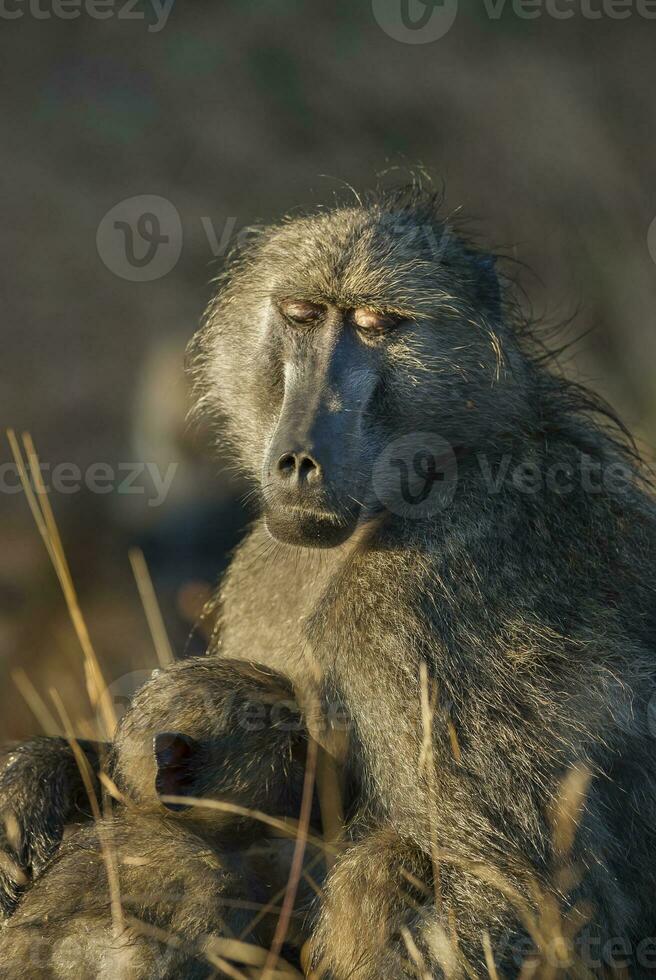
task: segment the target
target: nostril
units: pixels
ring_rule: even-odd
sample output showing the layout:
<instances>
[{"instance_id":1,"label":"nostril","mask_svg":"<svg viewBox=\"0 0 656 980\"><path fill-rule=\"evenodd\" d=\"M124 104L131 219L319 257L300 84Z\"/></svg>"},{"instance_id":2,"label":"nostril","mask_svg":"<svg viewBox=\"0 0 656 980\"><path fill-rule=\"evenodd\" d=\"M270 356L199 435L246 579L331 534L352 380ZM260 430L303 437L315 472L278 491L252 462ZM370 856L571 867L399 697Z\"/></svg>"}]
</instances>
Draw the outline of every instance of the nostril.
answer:
<instances>
[{"instance_id":1,"label":"nostril","mask_svg":"<svg viewBox=\"0 0 656 980\"><path fill-rule=\"evenodd\" d=\"M280 477L287 480L293 479L295 483L303 484L316 482L321 479L322 473L321 465L310 454L299 452L288 452L280 456L276 465L277 472Z\"/></svg>"},{"instance_id":2,"label":"nostril","mask_svg":"<svg viewBox=\"0 0 656 980\"><path fill-rule=\"evenodd\" d=\"M300 460L298 466L300 479L310 482L315 481L320 477L320 468L316 461L309 456L305 455Z\"/></svg>"},{"instance_id":3,"label":"nostril","mask_svg":"<svg viewBox=\"0 0 656 980\"><path fill-rule=\"evenodd\" d=\"M293 475L296 469L296 456L292 453L287 453L282 455L278 461L277 466L278 472L283 476L288 477Z\"/></svg>"}]
</instances>

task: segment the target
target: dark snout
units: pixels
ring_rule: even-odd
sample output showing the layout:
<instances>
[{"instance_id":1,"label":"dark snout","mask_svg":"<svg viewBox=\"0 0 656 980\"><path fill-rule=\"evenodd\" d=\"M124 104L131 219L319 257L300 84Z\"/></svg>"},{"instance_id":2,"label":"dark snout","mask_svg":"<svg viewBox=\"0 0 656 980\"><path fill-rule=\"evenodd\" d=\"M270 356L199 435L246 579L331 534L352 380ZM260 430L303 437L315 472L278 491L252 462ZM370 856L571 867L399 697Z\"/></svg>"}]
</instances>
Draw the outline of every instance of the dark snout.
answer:
<instances>
[{"instance_id":1,"label":"dark snout","mask_svg":"<svg viewBox=\"0 0 656 980\"><path fill-rule=\"evenodd\" d=\"M274 537L293 543L317 547L331 547L342 542L350 535L357 520L359 507L346 491L344 465L349 454L347 428L343 418L318 406L309 425L305 424L309 419L300 419L292 410L282 418L271 446L265 476L266 523Z\"/></svg>"},{"instance_id":2,"label":"dark snout","mask_svg":"<svg viewBox=\"0 0 656 980\"><path fill-rule=\"evenodd\" d=\"M309 372L300 377L288 378L282 409L268 453L263 476L266 524L271 534L280 540L311 547L332 547L347 539L356 526L360 511L360 485L364 476L363 411L368 397L362 391L362 379L343 371L340 377L323 378L316 372Z\"/></svg>"},{"instance_id":3,"label":"dark snout","mask_svg":"<svg viewBox=\"0 0 656 980\"><path fill-rule=\"evenodd\" d=\"M316 399L313 405L310 392L301 389L284 406L269 452L268 479L274 483L281 500L286 496L291 504L314 498L318 503L337 490L345 457L348 451L346 443L349 436L345 414L337 409L331 411L324 398Z\"/></svg>"}]
</instances>

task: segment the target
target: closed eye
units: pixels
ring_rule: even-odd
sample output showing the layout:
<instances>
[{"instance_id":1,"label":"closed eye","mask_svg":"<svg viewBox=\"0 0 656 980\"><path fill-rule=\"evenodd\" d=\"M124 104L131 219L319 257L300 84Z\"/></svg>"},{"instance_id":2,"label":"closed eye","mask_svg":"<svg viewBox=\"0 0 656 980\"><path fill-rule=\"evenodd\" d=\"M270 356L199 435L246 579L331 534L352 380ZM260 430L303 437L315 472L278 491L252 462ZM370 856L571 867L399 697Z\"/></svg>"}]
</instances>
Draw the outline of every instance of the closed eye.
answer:
<instances>
[{"instance_id":1,"label":"closed eye","mask_svg":"<svg viewBox=\"0 0 656 980\"><path fill-rule=\"evenodd\" d=\"M290 321L295 323L304 324L320 319L325 313L325 308L321 305L301 300L291 299L282 299L279 304L280 311L285 318Z\"/></svg>"},{"instance_id":2,"label":"closed eye","mask_svg":"<svg viewBox=\"0 0 656 980\"><path fill-rule=\"evenodd\" d=\"M357 327L363 331L370 333L382 333L391 329L397 325L402 319L399 315L388 313L382 313L371 309L363 308L355 308L352 313L352 318Z\"/></svg>"}]
</instances>

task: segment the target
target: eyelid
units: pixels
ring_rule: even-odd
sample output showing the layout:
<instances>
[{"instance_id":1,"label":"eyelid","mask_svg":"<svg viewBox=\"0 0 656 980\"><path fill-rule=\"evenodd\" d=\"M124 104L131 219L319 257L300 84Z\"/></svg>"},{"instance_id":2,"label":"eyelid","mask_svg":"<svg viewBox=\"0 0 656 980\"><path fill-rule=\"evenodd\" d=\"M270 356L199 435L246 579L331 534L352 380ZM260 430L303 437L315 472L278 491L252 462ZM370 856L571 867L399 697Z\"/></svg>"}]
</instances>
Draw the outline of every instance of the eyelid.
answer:
<instances>
[{"instance_id":1,"label":"eyelid","mask_svg":"<svg viewBox=\"0 0 656 980\"><path fill-rule=\"evenodd\" d=\"M280 311L283 316L295 322L310 322L319 318L325 313L325 308L319 304L313 303L309 301L298 299L285 298L281 300L278 305Z\"/></svg>"},{"instance_id":2,"label":"eyelid","mask_svg":"<svg viewBox=\"0 0 656 980\"><path fill-rule=\"evenodd\" d=\"M360 329L375 333L381 333L394 327L401 321L402 317L397 314L391 313L384 313L364 307L360 307L353 310L351 315L354 322Z\"/></svg>"}]
</instances>

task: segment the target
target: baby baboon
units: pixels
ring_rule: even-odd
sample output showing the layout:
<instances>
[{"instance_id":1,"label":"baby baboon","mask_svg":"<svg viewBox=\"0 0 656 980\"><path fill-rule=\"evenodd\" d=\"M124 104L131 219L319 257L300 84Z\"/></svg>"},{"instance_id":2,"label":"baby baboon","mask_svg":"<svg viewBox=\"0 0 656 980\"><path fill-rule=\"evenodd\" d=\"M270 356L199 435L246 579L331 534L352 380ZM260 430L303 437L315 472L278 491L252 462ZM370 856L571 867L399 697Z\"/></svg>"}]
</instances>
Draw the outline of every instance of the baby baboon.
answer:
<instances>
[{"instance_id":1,"label":"baby baboon","mask_svg":"<svg viewBox=\"0 0 656 980\"><path fill-rule=\"evenodd\" d=\"M272 836L267 825L241 812L183 803L187 797L262 810L270 816L298 817L304 774L306 732L289 683L272 671L246 662L212 662L208 659L186 661L160 673L141 689L119 727L113 747L112 775L125 800L109 818L80 827L65 842L23 898L0 934L0 974L8 980L86 980L124 976L134 980L212 975L210 964L227 953L216 939L235 939L268 948L277 916L275 894L286 886L293 840ZM289 937L301 944L301 927L293 919Z\"/></svg>"},{"instance_id":2,"label":"baby baboon","mask_svg":"<svg viewBox=\"0 0 656 980\"><path fill-rule=\"evenodd\" d=\"M262 515L239 548L220 591L216 653L263 662L289 676L300 696L318 684L327 704L345 708L351 723L350 764L360 787L360 816L350 824L351 845L330 874L314 954L336 980L376 980L415 976L485 975L493 958L506 977L516 976L526 954L547 959L551 973L582 975L583 967L566 965L577 930L587 923L586 946L578 951L593 974L620 950L633 978L649 975L656 936L656 758L648 711L656 689L655 508L622 433L592 396L553 373L538 338L525 327L491 260L441 220L435 196L415 188L284 222L266 230L232 261L192 352L201 415L226 419L243 466L261 488Z\"/></svg>"}]
</instances>

